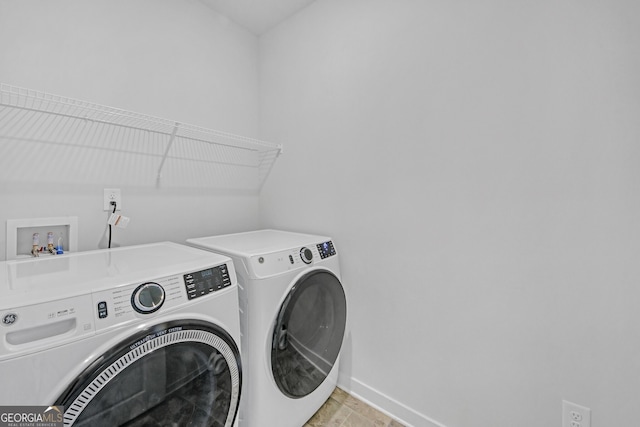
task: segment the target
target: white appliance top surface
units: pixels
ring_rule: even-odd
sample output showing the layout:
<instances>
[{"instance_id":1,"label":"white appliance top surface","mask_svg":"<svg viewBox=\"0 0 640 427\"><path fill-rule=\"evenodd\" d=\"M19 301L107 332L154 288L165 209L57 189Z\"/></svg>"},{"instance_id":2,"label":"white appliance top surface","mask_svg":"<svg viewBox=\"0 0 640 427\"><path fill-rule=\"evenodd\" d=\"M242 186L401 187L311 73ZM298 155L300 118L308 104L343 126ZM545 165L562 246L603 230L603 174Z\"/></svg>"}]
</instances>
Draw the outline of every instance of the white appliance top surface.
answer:
<instances>
[{"instance_id":1,"label":"white appliance top surface","mask_svg":"<svg viewBox=\"0 0 640 427\"><path fill-rule=\"evenodd\" d=\"M9 304L15 304L17 298L29 304L41 300L59 299L66 296L156 279L175 274L192 272L231 261L227 257L187 246L169 242L125 247L19 260L0 262L0 308Z\"/></svg>"},{"instance_id":2,"label":"white appliance top surface","mask_svg":"<svg viewBox=\"0 0 640 427\"><path fill-rule=\"evenodd\" d=\"M247 257L318 244L332 239L328 237L275 230L268 229L248 232L190 239L186 242L196 246L236 256Z\"/></svg>"}]
</instances>

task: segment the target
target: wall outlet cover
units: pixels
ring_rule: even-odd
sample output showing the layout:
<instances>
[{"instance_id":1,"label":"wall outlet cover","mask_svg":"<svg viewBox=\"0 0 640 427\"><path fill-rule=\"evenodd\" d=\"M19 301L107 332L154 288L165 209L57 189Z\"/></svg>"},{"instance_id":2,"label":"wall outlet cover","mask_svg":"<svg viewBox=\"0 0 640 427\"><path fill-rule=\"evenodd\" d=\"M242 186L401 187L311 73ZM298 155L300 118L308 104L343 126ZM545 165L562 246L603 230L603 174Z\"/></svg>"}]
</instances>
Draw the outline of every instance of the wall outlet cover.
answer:
<instances>
[{"instance_id":1,"label":"wall outlet cover","mask_svg":"<svg viewBox=\"0 0 640 427\"><path fill-rule=\"evenodd\" d=\"M116 203L116 210L122 210L122 205L121 190L113 188L104 188L103 205L103 211L113 211L113 205L111 205L111 201Z\"/></svg>"},{"instance_id":2,"label":"wall outlet cover","mask_svg":"<svg viewBox=\"0 0 640 427\"><path fill-rule=\"evenodd\" d=\"M563 404L562 427L591 427L591 409L568 401L563 400Z\"/></svg>"}]
</instances>

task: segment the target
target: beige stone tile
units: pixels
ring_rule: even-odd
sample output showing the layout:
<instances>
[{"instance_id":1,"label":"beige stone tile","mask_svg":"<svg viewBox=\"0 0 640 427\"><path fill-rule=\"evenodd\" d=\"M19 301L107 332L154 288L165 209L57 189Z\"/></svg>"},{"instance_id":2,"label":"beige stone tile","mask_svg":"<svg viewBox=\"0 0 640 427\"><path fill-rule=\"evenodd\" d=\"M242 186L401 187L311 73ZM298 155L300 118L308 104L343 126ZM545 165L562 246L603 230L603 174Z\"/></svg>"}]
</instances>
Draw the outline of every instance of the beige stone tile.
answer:
<instances>
[{"instance_id":1,"label":"beige stone tile","mask_svg":"<svg viewBox=\"0 0 640 427\"><path fill-rule=\"evenodd\" d=\"M344 403L345 399L349 396L349 394L337 386L330 397L340 403Z\"/></svg>"},{"instance_id":2,"label":"beige stone tile","mask_svg":"<svg viewBox=\"0 0 640 427\"><path fill-rule=\"evenodd\" d=\"M331 397L325 403L306 424L310 427L341 427L345 420L352 412L349 408L344 406Z\"/></svg>"},{"instance_id":3,"label":"beige stone tile","mask_svg":"<svg viewBox=\"0 0 640 427\"><path fill-rule=\"evenodd\" d=\"M366 416L365 417L373 422L373 426L378 427L388 427L389 423L391 422L391 418L384 414L378 411L374 410L362 415Z\"/></svg>"},{"instance_id":4,"label":"beige stone tile","mask_svg":"<svg viewBox=\"0 0 640 427\"><path fill-rule=\"evenodd\" d=\"M357 412L361 410L363 410L369 405L367 405L363 402L355 397L351 395L347 394L343 402L342 403L346 406L352 409Z\"/></svg>"},{"instance_id":5,"label":"beige stone tile","mask_svg":"<svg viewBox=\"0 0 640 427\"><path fill-rule=\"evenodd\" d=\"M377 410L356 398L348 394L344 401L344 405L368 419L374 422L374 426L387 427L392 420L389 416Z\"/></svg>"},{"instance_id":6,"label":"beige stone tile","mask_svg":"<svg viewBox=\"0 0 640 427\"><path fill-rule=\"evenodd\" d=\"M365 403L350 395L340 388L336 388L330 397L326 402L310 420L303 427L406 427L385 414L369 406Z\"/></svg>"},{"instance_id":7,"label":"beige stone tile","mask_svg":"<svg viewBox=\"0 0 640 427\"><path fill-rule=\"evenodd\" d=\"M377 427L372 420L368 419L362 415L353 411L345 420L341 427Z\"/></svg>"}]
</instances>

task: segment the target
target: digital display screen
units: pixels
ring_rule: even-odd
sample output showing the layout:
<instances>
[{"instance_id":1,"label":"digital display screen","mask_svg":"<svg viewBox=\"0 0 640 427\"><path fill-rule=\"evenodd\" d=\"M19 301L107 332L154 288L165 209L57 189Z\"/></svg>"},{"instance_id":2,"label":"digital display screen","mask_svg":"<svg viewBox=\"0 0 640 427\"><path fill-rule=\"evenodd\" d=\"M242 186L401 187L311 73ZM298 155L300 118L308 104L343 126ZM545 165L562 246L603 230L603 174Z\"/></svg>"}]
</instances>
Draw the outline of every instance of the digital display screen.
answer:
<instances>
[{"instance_id":1,"label":"digital display screen","mask_svg":"<svg viewBox=\"0 0 640 427\"><path fill-rule=\"evenodd\" d=\"M195 273L194 274L194 280L197 288L198 288L203 290L213 288L215 289L220 288L223 282L221 273L219 269L208 269Z\"/></svg>"}]
</instances>

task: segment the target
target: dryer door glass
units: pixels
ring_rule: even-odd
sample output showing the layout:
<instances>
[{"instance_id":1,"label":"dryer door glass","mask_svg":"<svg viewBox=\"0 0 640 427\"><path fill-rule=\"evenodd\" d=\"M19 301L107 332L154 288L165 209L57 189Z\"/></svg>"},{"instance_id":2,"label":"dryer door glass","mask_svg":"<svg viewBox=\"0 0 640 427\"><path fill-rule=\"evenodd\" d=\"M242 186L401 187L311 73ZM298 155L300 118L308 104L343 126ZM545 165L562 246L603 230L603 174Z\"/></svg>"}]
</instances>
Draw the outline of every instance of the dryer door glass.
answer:
<instances>
[{"instance_id":1,"label":"dryer door glass","mask_svg":"<svg viewBox=\"0 0 640 427\"><path fill-rule=\"evenodd\" d=\"M281 391L286 395L293 398L300 398L314 391L328 375L336 361L342 344L346 322L346 301L343 287L336 276L326 271L313 271L301 278L293 287L282 304L274 327L271 351L271 361L274 378Z\"/></svg>"},{"instance_id":2,"label":"dryer door glass","mask_svg":"<svg viewBox=\"0 0 640 427\"><path fill-rule=\"evenodd\" d=\"M85 426L181 426L186 425L232 427L237 411L240 395L240 360L237 347L230 336L216 325L198 321L163 323L130 338L99 358L83 372L57 403L65 406L64 425Z\"/></svg>"}]
</instances>

